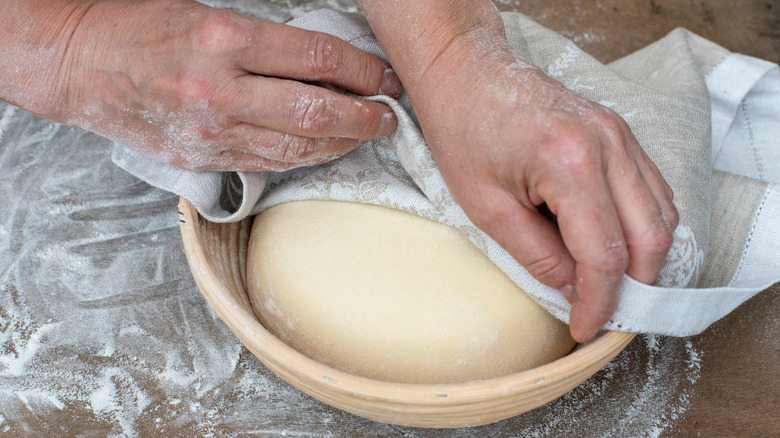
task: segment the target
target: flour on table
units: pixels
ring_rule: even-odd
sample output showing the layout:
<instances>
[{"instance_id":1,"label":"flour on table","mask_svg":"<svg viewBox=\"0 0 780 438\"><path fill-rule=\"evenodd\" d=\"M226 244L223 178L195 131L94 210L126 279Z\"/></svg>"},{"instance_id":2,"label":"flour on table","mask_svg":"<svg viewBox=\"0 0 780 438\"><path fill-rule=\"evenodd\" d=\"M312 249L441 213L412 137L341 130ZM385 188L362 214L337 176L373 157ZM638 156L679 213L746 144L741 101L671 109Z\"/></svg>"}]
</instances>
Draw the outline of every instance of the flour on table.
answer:
<instances>
[{"instance_id":1,"label":"flour on table","mask_svg":"<svg viewBox=\"0 0 780 438\"><path fill-rule=\"evenodd\" d=\"M330 436L447 437L496 436L509 429L525 436L658 436L685 413L700 373L702 354L693 340L642 336L590 380L558 400L524 415L480 428L449 431L411 429L385 425L358 418L325 405L291 387L267 369L241 345L206 304L193 281L181 247L174 197L136 180L110 163L110 141L34 117L0 102L0 306L0 436L52 436L67 427L69 435L130 436ZM351 0L324 0L293 7L290 0L212 1L207 3L282 22L317 7L356 10Z\"/></svg>"},{"instance_id":2,"label":"flour on table","mask_svg":"<svg viewBox=\"0 0 780 438\"><path fill-rule=\"evenodd\" d=\"M108 141L74 129L63 127L0 104L4 134L0 148L0 196L6 203L0 215L0 311L0 434L20 436L38 434L79 419L75 433L114 436L158 436L168 434L228 436L250 433L257 436L300 435L324 436L373 435L414 437L473 436L474 429L442 431L401 428L367 421L324 405L284 383L241 346L199 295L182 252L174 196L143 184L111 164ZM525 436L577 435L587 430L590 436L651 436L660 434L685 413L699 373L701 354L693 341L671 338L648 337L635 340L618 358L584 384L562 398L536 410L508 420L477 429L486 436L499 435L504 430L522 430Z\"/></svg>"}]
</instances>

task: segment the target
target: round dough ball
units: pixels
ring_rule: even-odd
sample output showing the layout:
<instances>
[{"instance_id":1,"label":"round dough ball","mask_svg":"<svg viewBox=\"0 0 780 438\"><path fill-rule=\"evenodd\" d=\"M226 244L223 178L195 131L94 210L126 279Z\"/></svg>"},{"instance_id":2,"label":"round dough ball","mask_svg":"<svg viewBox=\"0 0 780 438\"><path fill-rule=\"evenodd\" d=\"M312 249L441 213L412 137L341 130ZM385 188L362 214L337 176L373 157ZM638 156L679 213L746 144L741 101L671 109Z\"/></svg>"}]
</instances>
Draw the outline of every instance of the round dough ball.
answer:
<instances>
[{"instance_id":1,"label":"round dough ball","mask_svg":"<svg viewBox=\"0 0 780 438\"><path fill-rule=\"evenodd\" d=\"M264 327L299 352L341 371L378 380L409 383L455 383L502 376L548 363L567 354L575 345L566 325L552 317L522 291L460 232L452 227L398 210L372 205L331 201L297 201L274 206L256 217L251 233L247 279L251 305Z\"/></svg>"}]
</instances>

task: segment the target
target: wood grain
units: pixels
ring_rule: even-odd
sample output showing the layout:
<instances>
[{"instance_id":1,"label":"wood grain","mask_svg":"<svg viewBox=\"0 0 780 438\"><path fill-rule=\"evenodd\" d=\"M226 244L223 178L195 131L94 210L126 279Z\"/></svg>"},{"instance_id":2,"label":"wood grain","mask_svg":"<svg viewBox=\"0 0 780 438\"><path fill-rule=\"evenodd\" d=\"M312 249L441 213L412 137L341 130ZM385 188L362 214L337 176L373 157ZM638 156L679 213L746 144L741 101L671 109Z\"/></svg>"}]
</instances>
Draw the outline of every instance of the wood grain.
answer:
<instances>
[{"instance_id":1,"label":"wood grain","mask_svg":"<svg viewBox=\"0 0 780 438\"><path fill-rule=\"evenodd\" d=\"M690 0L686 1L670 0L581 0L573 2L558 0L512 0L495 2L500 10L524 13L544 25L570 38L587 52L603 62L609 62L629 54L661 38L676 27L684 27L732 51L765 59L776 63L780 62L780 0Z\"/></svg>"},{"instance_id":2,"label":"wood grain","mask_svg":"<svg viewBox=\"0 0 780 438\"><path fill-rule=\"evenodd\" d=\"M780 63L780 0L576 0L494 0L500 10L520 12L569 38L600 61L607 63L627 55L661 38L676 27L684 27L732 51ZM731 436L780 437L780 325L777 315L780 311L780 285L776 285L747 302L702 334L689 339L702 349L701 377L696 381L690 405L661 436L679 437L696 436L712 437ZM305 0L294 2L302 5Z\"/></svg>"},{"instance_id":3,"label":"wood grain","mask_svg":"<svg viewBox=\"0 0 780 438\"><path fill-rule=\"evenodd\" d=\"M603 62L609 62L629 54L657 40L676 27L684 27L732 51L765 59L776 63L780 62L780 1L776 0L581 0L572 2L556 0L495 1L500 10L521 12L570 38L582 48ZM776 285L741 306L702 334L690 339L703 349L701 376L695 385L694 394L688 409L662 436L677 437L699 436L706 437L746 436L757 437L780 437L780 323L777 316L780 311L780 285Z\"/></svg>"}]
</instances>

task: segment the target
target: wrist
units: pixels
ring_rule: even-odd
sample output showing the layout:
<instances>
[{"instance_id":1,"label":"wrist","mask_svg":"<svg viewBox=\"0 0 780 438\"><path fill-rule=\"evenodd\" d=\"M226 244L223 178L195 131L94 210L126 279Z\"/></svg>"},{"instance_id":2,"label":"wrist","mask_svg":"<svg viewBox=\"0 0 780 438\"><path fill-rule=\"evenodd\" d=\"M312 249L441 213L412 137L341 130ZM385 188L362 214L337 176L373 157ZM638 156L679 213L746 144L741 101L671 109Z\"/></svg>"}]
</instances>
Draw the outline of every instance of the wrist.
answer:
<instances>
[{"instance_id":1,"label":"wrist","mask_svg":"<svg viewBox=\"0 0 780 438\"><path fill-rule=\"evenodd\" d=\"M382 45L390 61L406 87L415 87L442 58L446 58L449 53L461 50L462 42L480 39L493 42L505 39L503 23L497 9L491 0L451 0L444 2L437 0L418 0L411 2L404 0L356 0L368 19L375 34Z\"/></svg>"},{"instance_id":2,"label":"wrist","mask_svg":"<svg viewBox=\"0 0 780 438\"><path fill-rule=\"evenodd\" d=\"M55 118L65 103L70 73L69 58L74 45L74 36L83 18L95 1L44 1L6 2L0 8L7 24L0 31L0 98L34 113L49 118Z\"/></svg>"},{"instance_id":3,"label":"wrist","mask_svg":"<svg viewBox=\"0 0 780 438\"><path fill-rule=\"evenodd\" d=\"M475 33L461 35L452 41L428 67L424 74L412 85L405 85L426 137L433 140L429 145L435 153L439 147L446 147L447 140L440 145L434 140L446 138L460 138L478 127L474 120L496 111L508 95L516 89L511 79L518 74L524 74L517 70L536 69L532 65L515 56L507 44L503 33L499 36Z\"/></svg>"},{"instance_id":4,"label":"wrist","mask_svg":"<svg viewBox=\"0 0 780 438\"><path fill-rule=\"evenodd\" d=\"M516 59L506 44L504 34L487 33L483 30L479 29L471 32L460 34L456 36L426 64L420 75L407 88L414 90L409 92L420 93L433 92L437 94L444 92L448 94L463 94L479 88L485 81L490 79L488 72L499 66L511 64ZM428 98L435 96L424 96Z\"/></svg>"}]
</instances>

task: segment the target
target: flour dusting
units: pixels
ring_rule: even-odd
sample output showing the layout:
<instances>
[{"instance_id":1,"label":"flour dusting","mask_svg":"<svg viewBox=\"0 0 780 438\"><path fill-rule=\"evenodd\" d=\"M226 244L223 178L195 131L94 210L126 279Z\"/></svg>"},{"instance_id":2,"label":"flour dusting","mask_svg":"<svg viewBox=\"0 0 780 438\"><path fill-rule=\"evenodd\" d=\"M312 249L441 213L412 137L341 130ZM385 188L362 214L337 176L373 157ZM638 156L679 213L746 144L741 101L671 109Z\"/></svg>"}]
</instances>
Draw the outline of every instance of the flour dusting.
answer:
<instances>
[{"instance_id":1,"label":"flour dusting","mask_svg":"<svg viewBox=\"0 0 780 438\"><path fill-rule=\"evenodd\" d=\"M325 405L289 386L251 355L215 315L197 290L182 250L175 196L142 183L110 163L111 141L44 120L0 102L0 264L0 436L269 436L341 437L346 436L431 437L501 436L509 431L522 436L660 436L685 415L701 373L703 354L696 341L652 336L638 337L624 352L585 383L559 399L536 410L499 423L476 428L444 431L395 427L362 419ZM355 12L354 3L346 0L322 0L303 4L290 0L212 0L207 4L281 22L322 6ZM766 348L777 350L777 336L767 336ZM767 334L778 329L768 324Z\"/></svg>"},{"instance_id":2,"label":"flour dusting","mask_svg":"<svg viewBox=\"0 0 780 438\"><path fill-rule=\"evenodd\" d=\"M584 384L558 400L536 410L502 422L477 428L443 431L395 427L362 419L322 404L281 381L244 348L214 314L197 290L182 252L175 197L140 182L110 163L110 141L71 128L63 127L2 104L0 166L3 171L0 195L8 201L0 213L0 296L0 434L10 436L47 435L46 431L68 423L71 434L111 436L323 436L376 435L392 437L496 436L510 430L526 436L659 436L686 413L701 367L702 354L695 341L650 336L637 338L621 355Z\"/></svg>"},{"instance_id":3,"label":"flour dusting","mask_svg":"<svg viewBox=\"0 0 780 438\"><path fill-rule=\"evenodd\" d=\"M0 117L0 141L2 141L4 135L11 121L16 114L19 109L15 107L8 104Z\"/></svg>"}]
</instances>

